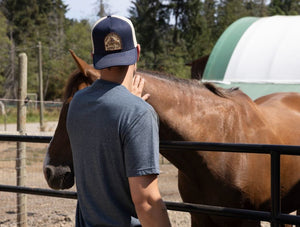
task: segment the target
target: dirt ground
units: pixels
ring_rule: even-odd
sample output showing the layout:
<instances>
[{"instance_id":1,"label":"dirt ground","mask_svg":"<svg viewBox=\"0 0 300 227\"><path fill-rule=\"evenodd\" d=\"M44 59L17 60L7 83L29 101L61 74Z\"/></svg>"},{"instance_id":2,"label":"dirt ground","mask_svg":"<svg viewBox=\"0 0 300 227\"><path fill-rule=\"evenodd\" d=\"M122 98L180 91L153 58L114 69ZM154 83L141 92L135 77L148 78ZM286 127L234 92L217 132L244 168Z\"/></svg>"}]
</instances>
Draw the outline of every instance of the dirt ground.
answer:
<instances>
[{"instance_id":1,"label":"dirt ground","mask_svg":"<svg viewBox=\"0 0 300 227\"><path fill-rule=\"evenodd\" d=\"M63 227L74 227L76 200L42 196L26 195L27 205L27 220L28 226ZM26 172L26 186L30 187L43 188L49 189L44 179L42 171L42 161L46 151L47 144L31 143L26 143L26 157L27 161ZM16 185L16 169L15 165L16 149L16 142L0 142L0 184L12 185ZM177 169L171 164L161 164L161 173L159 177L159 186L164 201L181 202L177 187ZM0 192L0 227L8 227L17 226L17 193ZM172 211L168 211L173 226L183 227L190 226L190 216L188 213ZM69 190L75 191L74 187Z\"/></svg>"}]
</instances>

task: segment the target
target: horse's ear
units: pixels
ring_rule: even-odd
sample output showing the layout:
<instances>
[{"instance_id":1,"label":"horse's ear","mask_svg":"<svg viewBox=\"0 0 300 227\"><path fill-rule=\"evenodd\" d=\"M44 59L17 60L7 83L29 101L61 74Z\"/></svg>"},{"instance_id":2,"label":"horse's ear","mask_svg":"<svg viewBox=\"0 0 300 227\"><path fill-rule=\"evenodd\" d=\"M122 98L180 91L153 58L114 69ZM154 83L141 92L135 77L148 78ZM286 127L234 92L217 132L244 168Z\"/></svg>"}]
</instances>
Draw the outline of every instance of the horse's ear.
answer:
<instances>
[{"instance_id":1,"label":"horse's ear","mask_svg":"<svg viewBox=\"0 0 300 227\"><path fill-rule=\"evenodd\" d=\"M75 51L69 50L79 69L85 76L89 78L93 81L100 78L101 75L99 70L97 70L92 66L88 64L83 60L77 56L74 52Z\"/></svg>"}]
</instances>

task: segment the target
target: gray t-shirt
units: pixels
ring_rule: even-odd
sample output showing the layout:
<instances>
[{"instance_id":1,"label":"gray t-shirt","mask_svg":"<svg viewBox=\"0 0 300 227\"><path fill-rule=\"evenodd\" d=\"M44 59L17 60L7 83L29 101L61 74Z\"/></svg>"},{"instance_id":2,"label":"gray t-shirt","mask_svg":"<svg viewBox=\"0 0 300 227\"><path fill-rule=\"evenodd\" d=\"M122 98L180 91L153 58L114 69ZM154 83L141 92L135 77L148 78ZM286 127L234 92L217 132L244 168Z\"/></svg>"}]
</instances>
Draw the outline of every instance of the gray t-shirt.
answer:
<instances>
[{"instance_id":1,"label":"gray t-shirt","mask_svg":"<svg viewBox=\"0 0 300 227\"><path fill-rule=\"evenodd\" d=\"M76 217L76 226L94 226L117 226L119 227L140 226L133 203L131 198L128 177L138 176L152 174L159 174L159 147L158 124L157 114L151 106L143 100L131 94L124 86L103 80L97 80L93 85L76 93L70 105L67 120L67 128L70 139L72 149L78 199Z\"/></svg>"}]
</instances>

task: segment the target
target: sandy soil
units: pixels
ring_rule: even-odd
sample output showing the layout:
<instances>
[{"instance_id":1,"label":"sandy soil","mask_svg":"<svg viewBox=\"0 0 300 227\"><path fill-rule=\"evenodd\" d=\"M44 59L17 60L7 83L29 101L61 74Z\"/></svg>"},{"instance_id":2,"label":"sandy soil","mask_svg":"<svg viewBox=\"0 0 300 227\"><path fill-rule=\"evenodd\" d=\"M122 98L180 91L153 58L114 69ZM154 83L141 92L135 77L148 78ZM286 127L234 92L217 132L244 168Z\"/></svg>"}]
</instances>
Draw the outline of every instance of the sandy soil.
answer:
<instances>
[{"instance_id":1,"label":"sandy soil","mask_svg":"<svg viewBox=\"0 0 300 227\"><path fill-rule=\"evenodd\" d=\"M70 227L74 226L74 221L76 204L76 200L32 195L26 195L27 203L27 220L28 226L63 227ZM27 162L26 171L26 186L30 187L45 188L49 189L44 179L42 171L42 161L46 151L47 144L30 143L26 143ZM16 170L15 166L16 148L16 142L0 142L0 184L16 185ZM159 185L163 199L166 201L170 201L181 202L177 187L177 170L172 164L163 164L161 167L161 173L159 177ZM0 192L0 227L6 227L17 226L17 198L17 193ZM172 211L168 211L173 226L183 227L190 226L190 215L187 213ZM71 191L75 191L74 186L71 190Z\"/></svg>"}]
</instances>

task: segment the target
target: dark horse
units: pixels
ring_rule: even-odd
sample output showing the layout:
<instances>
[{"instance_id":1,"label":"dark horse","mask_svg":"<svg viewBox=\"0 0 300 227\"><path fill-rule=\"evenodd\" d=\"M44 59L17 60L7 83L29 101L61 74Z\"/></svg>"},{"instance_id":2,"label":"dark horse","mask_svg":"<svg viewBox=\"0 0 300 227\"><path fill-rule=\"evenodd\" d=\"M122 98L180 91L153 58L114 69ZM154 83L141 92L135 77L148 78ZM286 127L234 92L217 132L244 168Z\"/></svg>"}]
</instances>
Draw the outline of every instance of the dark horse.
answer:
<instances>
[{"instance_id":1,"label":"dark horse","mask_svg":"<svg viewBox=\"0 0 300 227\"><path fill-rule=\"evenodd\" d=\"M204 71L209 58L209 55L206 55L191 62L186 64L186 65L191 67L191 78L194 79L201 80L203 77Z\"/></svg>"},{"instance_id":2,"label":"dark horse","mask_svg":"<svg viewBox=\"0 0 300 227\"><path fill-rule=\"evenodd\" d=\"M155 108L160 118L160 139L165 140L179 140L190 141L244 143L279 144L300 145L300 93L277 93L262 97L253 102L248 96L238 89L227 90L215 87L211 84L203 84L193 80L185 80L145 73L138 73L146 80L144 92L151 95L147 101ZM178 183L181 196L184 202L260 210L270 210L270 155L239 153L186 151L175 152L161 150L161 154L178 168ZM71 76L66 89L65 101L62 108L57 128L48 149L44 164L44 173L49 186L55 189L63 189L71 187L74 183L72 156L69 140L66 129L66 117L70 100L76 91L91 84L91 82L101 75L90 66L74 55L76 61L79 67ZM285 155L281 156L281 203L283 212L289 213L300 208L300 157ZM192 213L192 226L217 227L225 227L260 226L260 222Z\"/></svg>"}]
</instances>

